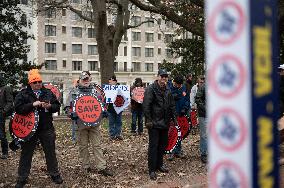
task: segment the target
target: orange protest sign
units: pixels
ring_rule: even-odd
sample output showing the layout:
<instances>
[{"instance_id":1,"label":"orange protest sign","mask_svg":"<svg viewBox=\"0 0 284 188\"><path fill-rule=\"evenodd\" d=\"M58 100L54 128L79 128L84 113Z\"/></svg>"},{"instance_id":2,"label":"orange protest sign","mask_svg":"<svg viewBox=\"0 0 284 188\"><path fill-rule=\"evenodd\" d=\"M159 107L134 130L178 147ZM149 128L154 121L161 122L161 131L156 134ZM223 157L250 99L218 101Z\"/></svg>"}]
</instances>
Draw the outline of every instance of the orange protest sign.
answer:
<instances>
[{"instance_id":1,"label":"orange protest sign","mask_svg":"<svg viewBox=\"0 0 284 188\"><path fill-rule=\"evenodd\" d=\"M135 87L132 92L132 99L139 103L143 103L145 89L142 87Z\"/></svg>"},{"instance_id":2,"label":"orange protest sign","mask_svg":"<svg viewBox=\"0 0 284 188\"><path fill-rule=\"evenodd\" d=\"M51 90L54 95L56 96L57 100L59 100L61 96L60 90L58 89L59 88L54 85L50 83L51 84L45 84L44 87Z\"/></svg>"},{"instance_id":3,"label":"orange protest sign","mask_svg":"<svg viewBox=\"0 0 284 188\"><path fill-rule=\"evenodd\" d=\"M24 141L28 140L33 135L36 130L38 123L38 113L36 112L31 112L27 115L22 115L15 113L12 117L10 124L10 130L12 134L13 137Z\"/></svg>"},{"instance_id":4,"label":"orange protest sign","mask_svg":"<svg viewBox=\"0 0 284 188\"><path fill-rule=\"evenodd\" d=\"M73 111L76 112L76 113L78 117L85 125L90 126L94 126L98 124L100 122L103 109L103 107L98 98L94 95L90 94L91 95L79 95L76 99L74 103Z\"/></svg>"}]
</instances>

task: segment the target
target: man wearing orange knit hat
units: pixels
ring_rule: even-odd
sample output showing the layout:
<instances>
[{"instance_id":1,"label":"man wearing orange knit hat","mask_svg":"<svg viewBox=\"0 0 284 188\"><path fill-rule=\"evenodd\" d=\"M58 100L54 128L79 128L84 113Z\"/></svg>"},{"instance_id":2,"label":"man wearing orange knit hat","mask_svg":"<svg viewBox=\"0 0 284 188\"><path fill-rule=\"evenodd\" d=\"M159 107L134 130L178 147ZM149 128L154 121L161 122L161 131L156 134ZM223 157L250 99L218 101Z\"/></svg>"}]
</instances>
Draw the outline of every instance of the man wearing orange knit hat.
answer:
<instances>
[{"instance_id":1,"label":"man wearing orange knit hat","mask_svg":"<svg viewBox=\"0 0 284 188\"><path fill-rule=\"evenodd\" d=\"M27 181L30 171L33 154L38 141L39 140L43 148L45 155L47 167L48 172L51 177L52 181L57 184L61 184L63 181L60 175L58 168L58 164L55 151L55 131L53 125L53 120L52 113L58 112L61 106L55 95L51 91L42 86L42 79L39 73L38 69L33 69L29 71L28 78L29 84L26 89L24 89L18 93L15 99L15 110L17 114L26 115L33 111L37 110L39 115L39 120L36 132L34 134L30 139L26 141L21 144L21 155L19 163L18 172L18 177L17 181L16 188L24 187Z\"/></svg>"}]
</instances>

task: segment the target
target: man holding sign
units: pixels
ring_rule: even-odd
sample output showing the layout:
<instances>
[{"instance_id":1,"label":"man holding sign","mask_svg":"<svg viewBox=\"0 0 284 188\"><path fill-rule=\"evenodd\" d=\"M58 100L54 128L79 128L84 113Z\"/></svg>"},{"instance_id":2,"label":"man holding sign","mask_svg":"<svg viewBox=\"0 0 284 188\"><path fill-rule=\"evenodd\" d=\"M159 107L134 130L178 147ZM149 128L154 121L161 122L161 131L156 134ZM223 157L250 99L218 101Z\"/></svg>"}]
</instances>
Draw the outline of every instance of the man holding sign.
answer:
<instances>
[{"instance_id":1,"label":"man holding sign","mask_svg":"<svg viewBox=\"0 0 284 188\"><path fill-rule=\"evenodd\" d=\"M24 89L18 93L15 99L15 110L18 115L26 116L37 109L39 116L39 121L37 129L32 137L20 145L22 149L21 154L18 171L18 177L16 187L18 188L23 187L27 183L27 179L29 175L30 171L33 154L36 146L39 140L43 148L45 154L47 167L48 172L51 177L52 181L57 184L61 184L63 181L60 175L58 168L58 164L55 151L55 137L56 139L55 131L53 125L53 120L52 113L58 112L60 108L60 104L55 95L48 89L42 86L42 80L40 75L37 69L33 69L29 71L28 77L29 83L26 89ZM34 126L29 124L24 126ZM21 128L24 130L24 127Z\"/></svg>"},{"instance_id":2,"label":"man holding sign","mask_svg":"<svg viewBox=\"0 0 284 188\"><path fill-rule=\"evenodd\" d=\"M70 116L72 120L76 120L78 128L78 134L79 154L82 161L84 170L88 173L92 171L90 163L90 154L88 149L91 144L92 147L96 165L99 173L105 176L113 176L113 172L107 169L106 161L104 158L102 150L100 146L101 142L101 136L99 123L102 115L103 109L102 102L103 104L102 97L97 89L95 85L91 84L91 75L89 71L83 71L79 78L79 82L78 87L73 90L69 95L66 103L70 105L65 107L72 108L72 113L68 116ZM71 109L66 111L71 112Z\"/></svg>"}]
</instances>

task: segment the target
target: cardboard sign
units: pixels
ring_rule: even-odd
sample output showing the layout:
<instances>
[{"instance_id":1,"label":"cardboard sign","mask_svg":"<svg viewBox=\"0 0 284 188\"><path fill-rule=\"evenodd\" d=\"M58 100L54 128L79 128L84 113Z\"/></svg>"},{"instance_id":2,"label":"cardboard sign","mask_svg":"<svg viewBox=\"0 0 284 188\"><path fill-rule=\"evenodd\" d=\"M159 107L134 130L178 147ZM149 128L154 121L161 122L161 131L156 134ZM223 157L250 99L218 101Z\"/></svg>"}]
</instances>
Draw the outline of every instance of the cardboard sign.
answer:
<instances>
[{"instance_id":1,"label":"cardboard sign","mask_svg":"<svg viewBox=\"0 0 284 188\"><path fill-rule=\"evenodd\" d=\"M103 105L96 95L91 93L89 94L79 94L77 98L75 99L73 107L73 110L81 121L87 126L94 126L98 124L100 122L103 110Z\"/></svg>"},{"instance_id":2,"label":"cardboard sign","mask_svg":"<svg viewBox=\"0 0 284 188\"><path fill-rule=\"evenodd\" d=\"M121 112L130 104L129 100L127 100L127 96L126 98L121 91L122 90L118 90L118 92L115 100L113 104L113 106L117 114L119 114Z\"/></svg>"},{"instance_id":3,"label":"cardboard sign","mask_svg":"<svg viewBox=\"0 0 284 188\"><path fill-rule=\"evenodd\" d=\"M38 125L38 119L39 121L38 113L36 110L35 112L31 112L27 115L22 115L15 113L12 116L10 123L10 131L14 139L18 139L18 141L26 141L31 137L32 137L36 130Z\"/></svg>"},{"instance_id":4,"label":"cardboard sign","mask_svg":"<svg viewBox=\"0 0 284 188\"><path fill-rule=\"evenodd\" d=\"M44 87L51 90L54 95L55 95L58 101L59 99L60 101L61 95L60 91L58 87L50 83L49 84L45 84Z\"/></svg>"},{"instance_id":5,"label":"cardboard sign","mask_svg":"<svg viewBox=\"0 0 284 188\"><path fill-rule=\"evenodd\" d=\"M173 152L177 145L181 140L181 133L180 129L178 125L175 125L173 121L171 121L169 126L168 137L168 143L165 149L165 153L169 153L168 154Z\"/></svg>"},{"instance_id":6,"label":"cardboard sign","mask_svg":"<svg viewBox=\"0 0 284 188\"><path fill-rule=\"evenodd\" d=\"M189 135L190 129L190 125L186 116L178 116L177 118L178 124L180 128L181 132L181 138L184 139Z\"/></svg>"},{"instance_id":7,"label":"cardboard sign","mask_svg":"<svg viewBox=\"0 0 284 188\"><path fill-rule=\"evenodd\" d=\"M114 103L115 99L116 101L116 95L117 97L119 90L120 92L124 97L125 95L126 100L129 101L130 101L130 87L127 85L103 85L103 90L105 94L106 98L106 103Z\"/></svg>"},{"instance_id":8,"label":"cardboard sign","mask_svg":"<svg viewBox=\"0 0 284 188\"><path fill-rule=\"evenodd\" d=\"M132 92L132 99L139 103L143 103L145 89L142 87L135 87Z\"/></svg>"}]
</instances>

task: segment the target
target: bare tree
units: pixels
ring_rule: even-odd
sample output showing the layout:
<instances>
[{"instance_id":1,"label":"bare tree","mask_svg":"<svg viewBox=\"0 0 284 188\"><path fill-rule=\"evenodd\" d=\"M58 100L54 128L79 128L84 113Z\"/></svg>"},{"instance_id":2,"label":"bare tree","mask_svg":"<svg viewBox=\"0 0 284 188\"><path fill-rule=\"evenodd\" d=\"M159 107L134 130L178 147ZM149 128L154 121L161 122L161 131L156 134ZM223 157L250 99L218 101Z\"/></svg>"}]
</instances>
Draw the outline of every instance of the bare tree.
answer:
<instances>
[{"instance_id":1,"label":"bare tree","mask_svg":"<svg viewBox=\"0 0 284 188\"><path fill-rule=\"evenodd\" d=\"M51 0L43 1L37 0L37 11L45 11L51 8L64 8L68 9L77 14L80 18L89 22L93 24L96 31L96 39L98 47L99 59L100 63L101 81L103 83L108 83L108 78L114 74L114 65L115 57L118 51L119 44L120 44L123 36L129 28L133 28L138 27L143 24L150 21L145 21L140 23L136 25L130 25L129 22L131 15L129 9L129 0L86 0L86 4L87 8L91 9L94 15L90 15L85 12L75 8L70 1L66 0ZM113 23L109 24L107 22L107 17L110 11L115 15L115 19Z\"/></svg>"}]
</instances>

